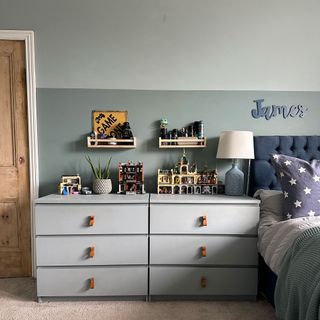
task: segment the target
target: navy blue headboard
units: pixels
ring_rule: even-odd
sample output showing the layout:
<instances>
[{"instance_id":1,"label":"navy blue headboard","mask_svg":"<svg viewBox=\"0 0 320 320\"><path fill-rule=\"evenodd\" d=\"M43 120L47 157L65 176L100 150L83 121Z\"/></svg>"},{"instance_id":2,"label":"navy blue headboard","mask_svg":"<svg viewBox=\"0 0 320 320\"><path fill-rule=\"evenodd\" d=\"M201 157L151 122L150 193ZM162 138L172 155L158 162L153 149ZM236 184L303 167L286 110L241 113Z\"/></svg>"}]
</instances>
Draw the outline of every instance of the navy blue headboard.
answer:
<instances>
[{"instance_id":1,"label":"navy blue headboard","mask_svg":"<svg viewBox=\"0 0 320 320\"><path fill-rule=\"evenodd\" d=\"M254 136L255 159L251 163L250 190L251 196L257 189L266 189L279 190L281 189L275 171L270 162L270 154L279 153L303 159L309 161L316 159L320 159L320 136Z\"/></svg>"}]
</instances>

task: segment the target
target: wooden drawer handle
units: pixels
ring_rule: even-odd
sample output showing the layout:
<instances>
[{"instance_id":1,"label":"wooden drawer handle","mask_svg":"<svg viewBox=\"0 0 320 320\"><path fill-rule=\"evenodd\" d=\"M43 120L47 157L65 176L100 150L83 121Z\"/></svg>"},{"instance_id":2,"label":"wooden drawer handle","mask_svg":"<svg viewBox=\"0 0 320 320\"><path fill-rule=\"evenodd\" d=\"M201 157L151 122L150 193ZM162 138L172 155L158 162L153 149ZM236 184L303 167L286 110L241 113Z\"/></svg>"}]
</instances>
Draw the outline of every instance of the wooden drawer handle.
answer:
<instances>
[{"instance_id":1,"label":"wooden drawer handle","mask_svg":"<svg viewBox=\"0 0 320 320\"><path fill-rule=\"evenodd\" d=\"M91 246L89 249L89 257L92 258L93 258L95 253L95 249L94 246Z\"/></svg>"},{"instance_id":2,"label":"wooden drawer handle","mask_svg":"<svg viewBox=\"0 0 320 320\"><path fill-rule=\"evenodd\" d=\"M89 226L94 226L94 222L95 220L94 215L91 215L89 218Z\"/></svg>"},{"instance_id":3,"label":"wooden drawer handle","mask_svg":"<svg viewBox=\"0 0 320 320\"><path fill-rule=\"evenodd\" d=\"M201 246L201 257L206 257L207 255L207 253L206 246Z\"/></svg>"},{"instance_id":4,"label":"wooden drawer handle","mask_svg":"<svg viewBox=\"0 0 320 320\"><path fill-rule=\"evenodd\" d=\"M90 289L94 289L95 287L95 283L94 278L90 278L89 281L89 287Z\"/></svg>"},{"instance_id":5,"label":"wooden drawer handle","mask_svg":"<svg viewBox=\"0 0 320 320\"><path fill-rule=\"evenodd\" d=\"M206 288L207 286L207 278L203 276L202 278L201 276L201 288Z\"/></svg>"},{"instance_id":6,"label":"wooden drawer handle","mask_svg":"<svg viewBox=\"0 0 320 320\"><path fill-rule=\"evenodd\" d=\"M200 217L200 226L202 226L203 227L208 225L208 223L207 216L204 216Z\"/></svg>"}]
</instances>

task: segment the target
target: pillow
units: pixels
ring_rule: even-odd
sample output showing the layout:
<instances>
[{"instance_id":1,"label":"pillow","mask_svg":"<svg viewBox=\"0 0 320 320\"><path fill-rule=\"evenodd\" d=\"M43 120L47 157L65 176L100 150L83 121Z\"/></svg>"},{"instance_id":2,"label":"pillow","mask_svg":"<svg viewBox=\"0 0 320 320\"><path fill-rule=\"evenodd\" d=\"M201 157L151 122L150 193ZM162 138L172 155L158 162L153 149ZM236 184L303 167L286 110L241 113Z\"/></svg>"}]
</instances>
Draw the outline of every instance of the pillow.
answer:
<instances>
[{"instance_id":1,"label":"pillow","mask_svg":"<svg viewBox=\"0 0 320 320\"><path fill-rule=\"evenodd\" d=\"M275 223L280 222L283 218L282 210L283 204L283 195L282 191L276 190L270 190L258 189L253 196L255 198L260 199L260 216L259 227L269 226Z\"/></svg>"},{"instance_id":2,"label":"pillow","mask_svg":"<svg viewBox=\"0 0 320 320\"><path fill-rule=\"evenodd\" d=\"M271 156L271 162L275 169L281 185L283 193L283 211L284 219L290 219L304 217L311 217L320 215L320 160L314 160L310 163L304 160L284 155L275 154Z\"/></svg>"},{"instance_id":3,"label":"pillow","mask_svg":"<svg viewBox=\"0 0 320 320\"><path fill-rule=\"evenodd\" d=\"M258 189L253 196L253 197L261 200L260 205L260 210L261 214L266 214L271 213L277 216L282 217L283 198L283 194L282 191L276 190L270 190Z\"/></svg>"}]
</instances>

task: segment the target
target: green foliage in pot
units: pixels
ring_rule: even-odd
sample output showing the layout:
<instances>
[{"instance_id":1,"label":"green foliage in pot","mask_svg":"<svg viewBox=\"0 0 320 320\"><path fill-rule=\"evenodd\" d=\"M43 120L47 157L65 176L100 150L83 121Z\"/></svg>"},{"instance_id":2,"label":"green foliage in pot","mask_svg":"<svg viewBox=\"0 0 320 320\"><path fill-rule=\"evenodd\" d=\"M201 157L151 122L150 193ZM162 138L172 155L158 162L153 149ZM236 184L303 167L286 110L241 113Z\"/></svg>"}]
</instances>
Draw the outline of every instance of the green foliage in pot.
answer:
<instances>
[{"instance_id":1,"label":"green foliage in pot","mask_svg":"<svg viewBox=\"0 0 320 320\"><path fill-rule=\"evenodd\" d=\"M90 156L86 156L86 159L90 165L93 173L96 179L109 179L110 173L110 165L112 157L109 158L109 160L107 160L106 165L105 167L101 166L101 162L99 158L98 165L99 166L95 166Z\"/></svg>"}]
</instances>

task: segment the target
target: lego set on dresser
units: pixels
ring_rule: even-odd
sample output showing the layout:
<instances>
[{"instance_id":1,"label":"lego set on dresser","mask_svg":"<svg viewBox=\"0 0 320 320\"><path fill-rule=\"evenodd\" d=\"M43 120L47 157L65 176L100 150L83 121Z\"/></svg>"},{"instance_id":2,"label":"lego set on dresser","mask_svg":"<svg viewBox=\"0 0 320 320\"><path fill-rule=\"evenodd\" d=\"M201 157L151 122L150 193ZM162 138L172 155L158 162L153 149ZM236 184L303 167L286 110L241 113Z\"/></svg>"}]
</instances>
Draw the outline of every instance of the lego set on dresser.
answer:
<instances>
[{"instance_id":1,"label":"lego set on dresser","mask_svg":"<svg viewBox=\"0 0 320 320\"><path fill-rule=\"evenodd\" d=\"M188 125L180 129L168 130L168 118L161 118L159 122L159 148L183 148L182 154L180 158L171 168L161 168L157 170L157 184L156 191L158 194L185 195L212 195L225 193L225 186L218 178L218 173L216 168L209 168L206 164L200 170L195 162L190 163L188 159L186 149L206 147L206 138L204 135L204 122L201 120L192 122ZM128 119L128 111L92 111L92 130L87 139L89 148L136 148L136 139L133 135ZM82 186L80 174L72 175L62 176L57 193L64 195L75 194L81 193L85 195L96 194L106 194L112 192L112 182L110 176L111 157L106 161L106 165L102 165L105 160L99 160L96 166L89 156L85 157L90 165L94 177L92 188L87 186ZM144 163L141 161L134 161L128 160L125 162L120 161L118 164L118 185L116 194L145 194L145 180ZM237 191L238 195L243 194L243 190ZM221 153L219 148L218 159ZM232 195L233 189L231 192L227 190Z\"/></svg>"}]
</instances>

